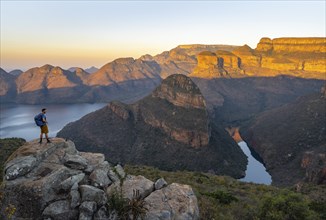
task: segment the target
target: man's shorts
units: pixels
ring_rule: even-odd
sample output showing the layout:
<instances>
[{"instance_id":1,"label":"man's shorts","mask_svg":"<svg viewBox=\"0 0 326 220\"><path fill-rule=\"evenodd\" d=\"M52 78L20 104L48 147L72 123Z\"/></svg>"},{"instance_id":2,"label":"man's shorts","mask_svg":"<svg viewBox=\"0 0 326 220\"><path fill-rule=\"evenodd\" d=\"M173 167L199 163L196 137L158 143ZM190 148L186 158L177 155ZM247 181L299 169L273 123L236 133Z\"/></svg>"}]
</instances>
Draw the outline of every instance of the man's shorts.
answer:
<instances>
[{"instance_id":1,"label":"man's shorts","mask_svg":"<svg viewBox=\"0 0 326 220\"><path fill-rule=\"evenodd\" d=\"M41 126L41 133L43 133L47 134L49 131L48 132L48 127L45 123L45 125Z\"/></svg>"}]
</instances>

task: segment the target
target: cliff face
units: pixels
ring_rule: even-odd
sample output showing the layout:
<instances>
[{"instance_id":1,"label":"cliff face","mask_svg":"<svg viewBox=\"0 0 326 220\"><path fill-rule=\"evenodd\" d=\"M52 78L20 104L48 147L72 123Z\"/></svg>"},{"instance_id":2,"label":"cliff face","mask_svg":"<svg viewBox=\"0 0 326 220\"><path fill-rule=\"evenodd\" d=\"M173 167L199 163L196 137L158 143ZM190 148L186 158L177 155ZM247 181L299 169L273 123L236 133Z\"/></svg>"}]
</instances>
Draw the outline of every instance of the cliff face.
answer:
<instances>
[{"instance_id":1,"label":"cliff face","mask_svg":"<svg viewBox=\"0 0 326 220\"><path fill-rule=\"evenodd\" d=\"M203 97L199 89L191 80L191 79L182 75L171 75L161 83L159 87L155 89L151 95L137 103L137 111L140 111L145 123L155 127L161 128L166 134L171 136L174 139L190 146L197 148L205 146L209 144L210 134L208 116L206 112L206 105ZM161 104L155 108L151 103ZM169 103L176 107L174 111L169 105ZM179 113L175 110L180 107ZM171 115L170 117L166 117L164 114ZM197 115L196 119L191 117ZM176 122L173 120L179 120Z\"/></svg>"},{"instance_id":2,"label":"cliff face","mask_svg":"<svg viewBox=\"0 0 326 220\"><path fill-rule=\"evenodd\" d=\"M235 48L232 52L216 52L217 61L214 57L215 55L207 53L199 54L197 58L198 63L191 76L205 78L215 78L229 76L233 77L254 76L275 76L283 74L296 76L306 78L312 78L325 79L326 67L326 38L278 38L274 39L266 38L262 38L258 44L256 49L252 49L247 45Z\"/></svg>"},{"instance_id":3,"label":"cliff face","mask_svg":"<svg viewBox=\"0 0 326 220\"><path fill-rule=\"evenodd\" d=\"M197 59L198 63L196 68L194 70L189 76L193 77L208 78L232 77L237 77L242 76L243 72L240 68L241 59L232 53L227 51L219 50L214 53L209 51L205 51L198 54Z\"/></svg>"},{"instance_id":4,"label":"cliff face","mask_svg":"<svg viewBox=\"0 0 326 220\"><path fill-rule=\"evenodd\" d=\"M262 158L273 179L273 184L280 185L292 185L301 181L312 182L316 184L325 183L325 174L326 162L325 158L326 140L326 134L325 99L321 93L315 93L315 94L302 97L294 102L262 113L256 117L247 125L240 129L241 135L244 139Z\"/></svg>"},{"instance_id":5,"label":"cliff face","mask_svg":"<svg viewBox=\"0 0 326 220\"><path fill-rule=\"evenodd\" d=\"M85 116L81 119L64 127L57 135L74 140L78 148L101 152L108 156L113 154L116 162L150 165L167 170L174 170L181 169L209 171L239 177L243 175L246 160L241 150L224 129L211 124L209 120L204 99L200 91L190 78L183 75L172 75L167 78L148 96L131 105L115 102L110 103L107 107Z\"/></svg>"},{"instance_id":6,"label":"cliff face","mask_svg":"<svg viewBox=\"0 0 326 220\"><path fill-rule=\"evenodd\" d=\"M57 220L80 219L121 219L125 216L135 216L128 208L131 202L142 202L146 212L141 216L146 220L162 218L162 213L166 214L169 219L199 219L199 213L196 196L190 186L175 183L169 184L162 178L153 182L140 175L136 176L128 175L120 165L114 166L106 161L103 154L77 151L73 142L55 138L52 143L40 145L37 141L28 142L16 150L10 157L5 165L5 175L1 190L3 196L0 203L0 219L6 219L6 213L10 210L14 210L11 217L15 219L53 219ZM119 201L126 200L123 204L127 210L116 210L118 206L111 205L118 203L117 196L121 192L122 197Z\"/></svg>"},{"instance_id":7,"label":"cliff face","mask_svg":"<svg viewBox=\"0 0 326 220\"><path fill-rule=\"evenodd\" d=\"M164 99L175 105L187 108L191 108L206 109L205 101L198 87L192 82L190 78L179 75L174 75L169 77L162 82L161 85L152 92L152 97L155 98L155 97L159 98Z\"/></svg>"},{"instance_id":8,"label":"cliff face","mask_svg":"<svg viewBox=\"0 0 326 220\"><path fill-rule=\"evenodd\" d=\"M262 57L261 67L284 71L289 70L299 70L309 72L316 72L325 73L326 69L326 38L277 38L272 40L268 38L263 38L257 45L256 51L260 53Z\"/></svg>"},{"instance_id":9,"label":"cliff face","mask_svg":"<svg viewBox=\"0 0 326 220\"><path fill-rule=\"evenodd\" d=\"M230 51L238 47L237 46L225 45L208 45L195 44L191 45L181 45L169 51L166 51L153 57L153 58L161 67L161 78L165 78L170 75L178 73L187 75L193 72L197 64L196 56L203 51L207 51L214 52L218 50Z\"/></svg>"},{"instance_id":10,"label":"cliff face","mask_svg":"<svg viewBox=\"0 0 326 220\"><path fill-rule=\"evenodd\" d=\"M326 51L326 39L324 38L277 38L273 39L267 38L262 38L258 44L256 50L261 52L265 52L284 53L282 52L291 53L299 52L314 53L325 53Z\"/></svg>"}]
</instances>

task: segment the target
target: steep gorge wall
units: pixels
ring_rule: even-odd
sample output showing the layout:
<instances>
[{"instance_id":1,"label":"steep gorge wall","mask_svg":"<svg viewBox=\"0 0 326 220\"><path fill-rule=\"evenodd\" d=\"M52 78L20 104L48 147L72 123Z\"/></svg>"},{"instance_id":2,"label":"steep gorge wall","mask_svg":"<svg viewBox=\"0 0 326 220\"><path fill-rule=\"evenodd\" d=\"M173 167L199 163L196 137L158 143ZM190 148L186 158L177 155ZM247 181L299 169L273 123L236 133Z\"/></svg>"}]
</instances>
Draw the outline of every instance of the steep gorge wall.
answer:
<instances>
[{"instance_id":1,"label":"steep gorge wall","mask_svg":"<svg viewBox=\"0 0 326 220\"><path fill-rule=\"evenodd\" d=\"M230 51L218 50L215 53L210 51L203 51L197 55L197 65L190 76L204 78L209 78L232 77L232 78L248 76L274 76L283 74L296 76L306 78L326 79L326 38L280 38L274 39L266 38L262 38L258 44L256 49L253 49L246 45L236 48L231 52Z\"/></svg>"},{"instance_id":2,"label":"steep gorge wall","mask_svg":"<svg viewBox=\"0 0 326 220\"><path fill-rule=\"evenodd\" d=\"M326 38L277 38L273 39L267 38L262 38L258 44L256 50L257 51L263 52L267 52L271 51L275 53L279 53L283 52L290 53L298 52L313 53L325 53L326 51Z\"/></svg>"}]
</instances>

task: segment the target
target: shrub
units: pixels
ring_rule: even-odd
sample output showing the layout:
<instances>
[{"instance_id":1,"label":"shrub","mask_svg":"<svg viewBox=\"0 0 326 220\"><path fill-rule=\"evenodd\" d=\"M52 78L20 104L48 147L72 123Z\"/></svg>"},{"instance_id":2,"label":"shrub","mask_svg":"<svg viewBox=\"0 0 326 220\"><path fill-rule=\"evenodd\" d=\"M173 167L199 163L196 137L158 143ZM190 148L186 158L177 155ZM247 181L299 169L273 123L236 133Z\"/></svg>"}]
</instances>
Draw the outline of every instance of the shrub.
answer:
<instances>
[{"instance_id":1,"label":"shrub","mask_svg":"<svg viewBox=\"0 0 326 220\"><path fill-rule=\"evenodd\" d=\"M293 192L287 191L282 191L284 192L274 195L275 196L270 195L263 199L262 204L260 208L259 217L260 219L269 220L290 220L313 219L318 219L318 217L314 211L310 210L309 203L303 196Z\"/></svg>"},{"instance_id":2,"label":"shrub","mask_svg":"<svg viewBox=\"0 0 326 220\"><path fill-rule=\"evenodd\" d=\"M227 205L228 204L229 204L234 201L235 202L239 200L234 196L228 192L223 191L219 190L216 191L208 193L204 193L204 195L211 197L219 201L219 203Z\"/></svg>"},{"instance_id":3,"label":"shrub","mask_svg":"<svg viewBox=\"0 0 326 220\"><path fill-rule=\"evenodd\" d=\"M145 203L144 199L142 199L139 193L139 190L134 190L132 199L124 198L121 191L114 190L110 195L108 200L108 204L109 211L116 211L119 218L120 219L125 220L140 219L144 219L145 216L147 211L148 211L146 207L145 208L146 203Z\"/></svg>"}]
</instances>

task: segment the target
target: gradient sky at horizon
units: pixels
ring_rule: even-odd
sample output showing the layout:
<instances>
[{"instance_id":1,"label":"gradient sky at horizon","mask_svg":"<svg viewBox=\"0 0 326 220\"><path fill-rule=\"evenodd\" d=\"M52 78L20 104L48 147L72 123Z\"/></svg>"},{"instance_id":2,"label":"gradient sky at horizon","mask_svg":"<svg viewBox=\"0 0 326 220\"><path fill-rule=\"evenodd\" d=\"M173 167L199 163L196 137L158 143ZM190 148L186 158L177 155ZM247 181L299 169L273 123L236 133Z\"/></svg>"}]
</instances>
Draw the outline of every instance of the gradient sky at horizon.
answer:
<instances>
[{"instance_id":1,"label":"gradient sky at horizon","mask_svg":"<svg viewBox=\"0 0 326 220\"><path fill-rule=\"evenodd\" d=\"M175 2L169 1L7 1L1 0L1 53L0 66L7 71L18 69L26 70L32 67L50 64L67 68L75 66L86 68L92 66L100 67L113 60L120 57L132 57L137 58L145 54L155 55L164 51L169 50L181 44L221 44L240 45L247 44L254 48L261 37L325 37L326 33L325 15L326 5L325 1L179 1Z\"/></svg>"}]
</instances>

